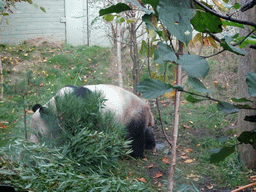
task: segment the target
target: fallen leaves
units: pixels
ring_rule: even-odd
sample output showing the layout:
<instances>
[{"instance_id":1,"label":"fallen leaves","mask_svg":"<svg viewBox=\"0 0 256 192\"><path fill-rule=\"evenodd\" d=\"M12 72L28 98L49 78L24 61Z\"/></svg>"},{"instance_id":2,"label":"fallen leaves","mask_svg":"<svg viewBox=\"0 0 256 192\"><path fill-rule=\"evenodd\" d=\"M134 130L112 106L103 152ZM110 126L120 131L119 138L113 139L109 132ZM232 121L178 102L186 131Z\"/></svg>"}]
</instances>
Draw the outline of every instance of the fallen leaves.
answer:
<instances>
[{"instance_id":1,"label":"fallen leaves","mask_svg":"<svg viewBox=\"0 0 256 192\"><path fill-rule=\"evenodd\" d=\"M163 175L160 171L158 172L157 172L154 178L158 178L163 176Z\"/></svg>"},{"instance_id":2,"label":"fallen leaves","mask_svg":"<svg viewBox=\"0 0 256 192\"><path fill-rule=\"evenodd\" d=\"M170 162L168 158L166 157L165 156L162 160L163 164L164 163L170 164Z\"/></svg>"},{"instance_id":3,"label":"fallen leaves","mask_svg":"<svg viewBox=\"0 0 256 192\"><path fill-rule=\"evenodd\" d=\"M5 125L9 123L10 122L5 121L1 121L0 124L0 130L2 128L6 128L10 126Z\"/></svg>"},{"instance_id":4,"label":"fallen leaves","mask_svg":"<svg viewBox=\"0 0 256 192\"><path fill-rule=\"evenodd\" d=\"M187 179L191 178L195 181L199 181L200 177L200 175L197 175L192 173L189 175L187 175ZM209 189L211 188L206 187Z\"/></svg>"},{"instance_id":5,"label":"fallen leaves","mask_svg":"<svg viewBox=\"0 0 256 192\"><path fill-rule=\"evenodd\" d=\"M192 151L192 149L187 148L189 149L184 149L180 156L181 158L182 159L183 159L185 163L191 163L195 160L190 158L187 156L187 152L188 153Z\"/></svg>"},{"instance_id":6,"label":"fallen leaves","mask_svg":"<svg viewBox=\"0 0 256 192\"><path fill-rule=\"evenodd\" d=\"M142 178L137 178L138 181L142 182L147 183L147 182L144 177L140 177Z\"/></svg>"},{"instance_id":7,"label":"fallen leaves","mask_svg":"<svg viewBox=\"0 0 256 192\"><path fill-rule=\"evenodd\" d=\"M151 163L145 167L148 169L149 169L153 167L154 167L154 163Z\"/></svg>"}]
</instances>

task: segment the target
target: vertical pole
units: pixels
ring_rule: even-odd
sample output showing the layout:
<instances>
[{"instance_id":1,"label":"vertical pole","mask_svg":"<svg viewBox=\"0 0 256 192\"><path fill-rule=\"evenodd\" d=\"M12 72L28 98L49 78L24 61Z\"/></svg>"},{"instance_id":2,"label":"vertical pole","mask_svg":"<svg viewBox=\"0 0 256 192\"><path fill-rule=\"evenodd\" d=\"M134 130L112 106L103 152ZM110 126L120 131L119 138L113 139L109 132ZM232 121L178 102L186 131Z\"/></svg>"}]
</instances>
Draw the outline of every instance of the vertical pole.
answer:
<instances>
[{"instance_id":1,"label":"vertical pole","mask_svg":"<svg viewBox=\"0 0 256 192\"><path fill-rule=\"evenodd\" d=\"M90 44L89 42L90 40L89 24L89 5L88 7L89 2L88 1L90 0L86 0L86 4L87 14L87 44L89 48Z\"/></svg>"}]
</instances>

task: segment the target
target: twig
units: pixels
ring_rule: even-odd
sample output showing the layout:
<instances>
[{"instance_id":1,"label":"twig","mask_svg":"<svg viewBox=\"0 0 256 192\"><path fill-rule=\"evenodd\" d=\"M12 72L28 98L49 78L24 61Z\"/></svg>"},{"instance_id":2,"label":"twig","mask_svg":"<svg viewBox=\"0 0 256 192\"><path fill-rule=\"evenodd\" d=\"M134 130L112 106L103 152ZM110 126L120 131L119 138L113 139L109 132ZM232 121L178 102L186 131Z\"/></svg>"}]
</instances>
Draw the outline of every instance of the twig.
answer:
<instances>
[{"instance_id":1,"label":"twig","mask_svg":"<svg viewBox=\"0 0 256 192\"><path fill-rule=\"evenodd\" d=\"M205 58L209 58L217 55L227 50L224 49L220 51L211 55L205 56L201 56L199 57Z\"/></svg>"},{"instance_id":2,"label":"twig","mask_svg":"<svg viewBox=\"0 0 256 192\"><path fill-rule=\"evenodd\" d=\"M249 33L239 42L235 44L232 45L235 46L242 44L252 33L256 31L256 28Z\"/></svg>"},{"instance_id":3,"label":"twig","mask_svg":"<svg viewBox=\"0 0 256 192\"><path fill-rule=\"evenodd\" d=\"M245 189L256 185L256 181L255 183L253 183L240 187L239 188L232 191L230 192L236 192L243 191Z\"/></svg>"},{"instance_id":4,"label":"twig","mask_svg":"<svg viewBox=\"0 0 256 192\"><path fill-rule=\"evenodd\" d=\"M156 102L157 108L159 115L159 116L161 127L162 130L167 142L168 142L171 147L172 147L172 143L167 135L167 134L164 127L161 114L161 110L160 110L158 98L156 98Z\"/></svg>"},{"instance_id":5,"label":"twig","mask_svg":"<svg viewBox=\"0 0 256 192\"><path fill-rule=\"evenodd\" d=\"M171 147L172 145L172 143L168 137L166 132L164 128L162 117L161 112L159 105L159 102L157 97L156 99L156 104L159 116L161 128L165 137L167 142L168 142ZM148 41L148 56L147 54L148 60L148 69L150 78L152 78L151 71L149 63L149 49L150 51L149 44L149 38Z\"/></svg>"}]
</instances>

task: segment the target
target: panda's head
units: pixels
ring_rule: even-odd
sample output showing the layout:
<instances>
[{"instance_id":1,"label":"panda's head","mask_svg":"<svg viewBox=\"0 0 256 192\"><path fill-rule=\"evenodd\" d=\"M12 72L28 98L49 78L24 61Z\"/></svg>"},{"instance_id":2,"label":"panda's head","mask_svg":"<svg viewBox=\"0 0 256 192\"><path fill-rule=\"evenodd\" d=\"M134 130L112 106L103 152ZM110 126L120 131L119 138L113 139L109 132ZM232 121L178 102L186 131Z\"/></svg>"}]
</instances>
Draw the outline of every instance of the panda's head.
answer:
<instances>
[{"instance_id":1,"label":"panda's head","mask_svg":"<svg viewBox=\"0 0 256 192\"><path fill-rule=\"evenodd\" d=\"M78 97L86 97L87 94L92 92L88 89L83 87L77 87L70 85L63 88L53 97L43 106L39 104L35 104L32 108L32 109L34 113L31 118L31 129L32 133L30 139L31 142L38 143L39 141L39 137L46 136L48 136L52 131L58 127L57 122L56 114L53 112L56 111L56 104L55 106L56 97L60 96L61 97L68 93L73 93ZM51 130L48 129L50 128Z\"/></svg>"}]
</instances>

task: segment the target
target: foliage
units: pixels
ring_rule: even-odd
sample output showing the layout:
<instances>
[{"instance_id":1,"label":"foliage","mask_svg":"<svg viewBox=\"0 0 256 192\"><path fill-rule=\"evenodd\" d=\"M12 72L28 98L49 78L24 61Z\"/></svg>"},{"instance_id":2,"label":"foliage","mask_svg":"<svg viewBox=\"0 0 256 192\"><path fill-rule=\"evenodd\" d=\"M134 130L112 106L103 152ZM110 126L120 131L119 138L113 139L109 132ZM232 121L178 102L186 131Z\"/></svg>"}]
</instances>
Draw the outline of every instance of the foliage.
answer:
<instances>
[{"instance_id":1,"label":"foliage","mask_svg":"<svg viewBox=\"0 0 256 192\"><path fill-rule=\"evenodd\" d=\"M6 168L0 170L1 177L5 180L11 180L11 184L19 191L35 190L40 191L85 191L119 191L117 190L126 191L142 191L146 190L146 185L143 184L137 181L131 181L119 178L120 177L115 176L115 169L110 169L100 164L94 165L98 170L92 169L92 166L78 163L75 159L68 157L62 153L62 148L49 148L49 145L41 144L37 145L20 140L16 140L7 147L1 149L1 165ZM107 158L103 158L101 161L107 160ZM94 156L94 152L90 155ZM97 156L96 152L95 156Z\"/></svg>"}]
</instances>

